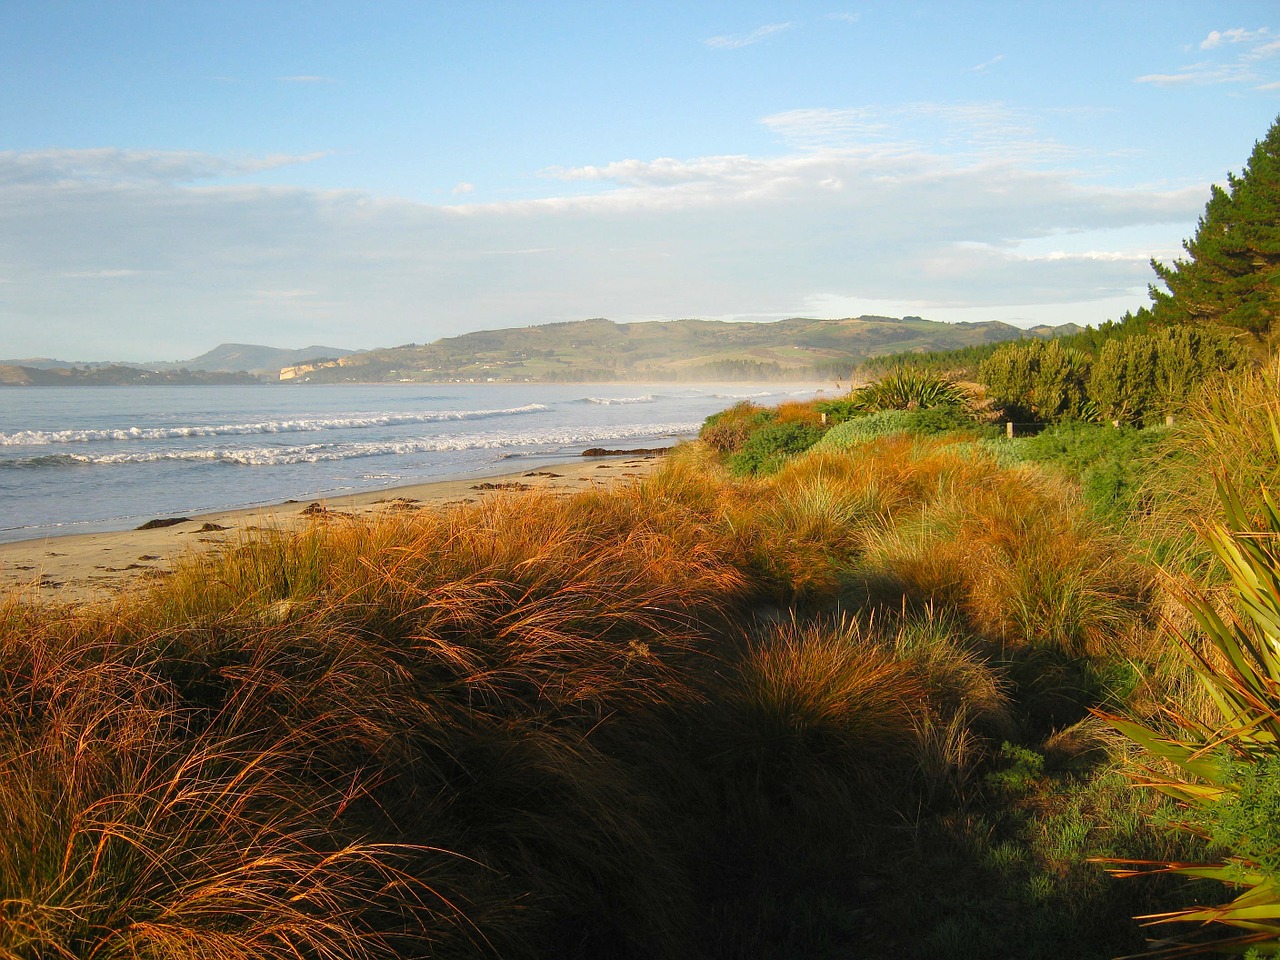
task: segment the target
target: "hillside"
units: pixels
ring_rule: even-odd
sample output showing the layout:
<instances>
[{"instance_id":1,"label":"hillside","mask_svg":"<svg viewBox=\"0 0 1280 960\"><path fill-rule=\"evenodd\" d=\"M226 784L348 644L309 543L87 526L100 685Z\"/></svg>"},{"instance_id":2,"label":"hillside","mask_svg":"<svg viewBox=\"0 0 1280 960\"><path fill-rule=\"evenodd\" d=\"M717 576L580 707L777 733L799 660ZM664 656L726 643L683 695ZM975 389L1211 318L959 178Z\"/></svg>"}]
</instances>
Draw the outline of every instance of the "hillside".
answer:
<instances>
[{"instance_id":1,"label":"hillside","mask_svg":"<svg viewBox=\"0 0 1280 960\"><path fill-rule=\"evenodd\" d=\"M195 371L228 372L243 371L276 373L280 368L317 359L336 359L353 353L348 349L317 345L294 349L235 343L224 343L199 356L176 365Z\"/></svg>"},{"instance_id":2,"label":"hillside","mask_svg":"<svg viewBox=\"0 0 1280 960\"><path fill-rule=\"evenodd\" d=\"M0 386L109 386L132 385L226 385L255 384L261 382L259 378L247 372L213 372L183 369L150 370L116 364L85 368L75 366L43 369L22 365L0 364Z\"/></svg>"},{"instance_id":3,"label":"hillside","mask_svg":"<svg viewBox=\"0 0 1280 960\"><path fill-rule=\"evenodd\" d=\"M863 359L888 354L952 349L1025 337L1054 335L1058 328L1040 327L1032 333L998 321L950 324L913 317L897 318L867 316L842 319L795 318L769 323L736 323L692 319L630 323L598 319L469 333L423 345L413 344L364 352L295 372L298 382L421 380L574 381L597 380L762 380L846 377Z\"/></svg>"}]
</instances>

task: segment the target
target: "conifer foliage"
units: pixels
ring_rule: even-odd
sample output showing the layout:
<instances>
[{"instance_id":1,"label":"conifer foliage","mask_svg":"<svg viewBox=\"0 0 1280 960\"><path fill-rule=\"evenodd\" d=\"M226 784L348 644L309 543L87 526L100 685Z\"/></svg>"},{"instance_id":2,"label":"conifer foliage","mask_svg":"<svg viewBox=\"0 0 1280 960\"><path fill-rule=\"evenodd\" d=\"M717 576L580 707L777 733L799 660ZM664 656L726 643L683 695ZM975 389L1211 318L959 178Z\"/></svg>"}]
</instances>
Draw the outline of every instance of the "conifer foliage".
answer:
<instances>
[{"instance_id":1,"label":"conifer foliage","mask_svg":"<svg viewBox=\"0 0 1280 960\"><path fill-rule=\"evenodd\" d=\"M1153 284L1150 289L1157 321L1169 323L1217 323L1261 336L1267 333L1280 317L1280 117L1256 145L1242 175L1228 174L1227 189L1215 185L1193 238L1183 244L1188 257L1166 265L1154 260L1151 265L1167 290Z\"/></svg>"}]
</instances>

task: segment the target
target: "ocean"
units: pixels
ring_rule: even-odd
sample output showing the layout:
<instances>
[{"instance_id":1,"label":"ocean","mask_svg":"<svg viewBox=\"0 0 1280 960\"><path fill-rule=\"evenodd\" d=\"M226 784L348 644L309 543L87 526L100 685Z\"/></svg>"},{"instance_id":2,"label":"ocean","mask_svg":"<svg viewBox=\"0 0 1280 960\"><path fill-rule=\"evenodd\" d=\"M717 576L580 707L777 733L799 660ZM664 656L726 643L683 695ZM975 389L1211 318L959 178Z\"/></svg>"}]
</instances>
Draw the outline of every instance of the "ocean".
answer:
<instances>
[{"instance_id":1,"label":"ocean","mask_svg":"<svg viewBox=\"0 0 1280 960\"><path fill-rule=\"evenodd\" d=\"M129 529L148 519L320 497L396 485L521 470L573 458L589 447L661 447L695 435L704 417L746 398L767 405L792 397L811 397L818 389L782 385L652 385L381 384L375 385L282 385L203 387L29 387L0 389L0 542L93 531Z\"/></svg>"}]
</instances>

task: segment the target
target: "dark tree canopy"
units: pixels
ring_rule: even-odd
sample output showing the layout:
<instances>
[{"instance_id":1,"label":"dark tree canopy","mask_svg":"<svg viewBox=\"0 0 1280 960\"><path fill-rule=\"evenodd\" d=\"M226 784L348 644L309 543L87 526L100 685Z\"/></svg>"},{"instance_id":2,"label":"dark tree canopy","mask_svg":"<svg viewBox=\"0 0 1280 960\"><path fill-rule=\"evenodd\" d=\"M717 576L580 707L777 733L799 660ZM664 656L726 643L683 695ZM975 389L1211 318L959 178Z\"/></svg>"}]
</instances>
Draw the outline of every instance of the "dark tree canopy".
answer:
<instances>
[{"instance_id":1,"label":"dark tree canopy","mask_svg":"<svg viewBox=\"0 0 1280 960\"><path fill-rule=\"evenodd\" d=\"M1257 144L1241 176L1228 174L1227 190L1215 185L1193 238L1182 244L1188 256L1168 266L1152 260L1153 269L1167 289L1152 285L1153 313L1160 323L1217 323L1259 335L1267 334L1280 316L1280 117Z\"/></svg>"}]
</instances>

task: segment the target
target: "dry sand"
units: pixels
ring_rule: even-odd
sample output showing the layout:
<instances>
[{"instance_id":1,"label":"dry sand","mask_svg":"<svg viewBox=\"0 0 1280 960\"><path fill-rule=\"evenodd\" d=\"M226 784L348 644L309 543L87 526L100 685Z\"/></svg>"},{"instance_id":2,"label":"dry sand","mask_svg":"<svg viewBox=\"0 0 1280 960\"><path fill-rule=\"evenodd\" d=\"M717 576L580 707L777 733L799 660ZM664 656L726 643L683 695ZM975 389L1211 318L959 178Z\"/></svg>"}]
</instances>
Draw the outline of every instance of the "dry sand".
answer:
<instances>
[{"instance_id":1,"label":"dry sand","mask_svg":"<svg viewBox=\"0 0 1280 960\"><path fill-rule=\"evenodd\" d=\"M286 529L312 522L317 509L372 516L382 512L426 509L498 495L507 490L534 489L569 492L638 478L653 470L661 460L660 455L638 454L583 459L528 471L485 477L434 482L334 496L318 502L290 501L270 506L218 512L185 518L180 522L150 529L72 535L0 544L0 597L16 590L29 599L77 604L109 599L140 579L164 577L176 559L193 551L212 550L263 529Z\"/></svg>"}]
</instances>

